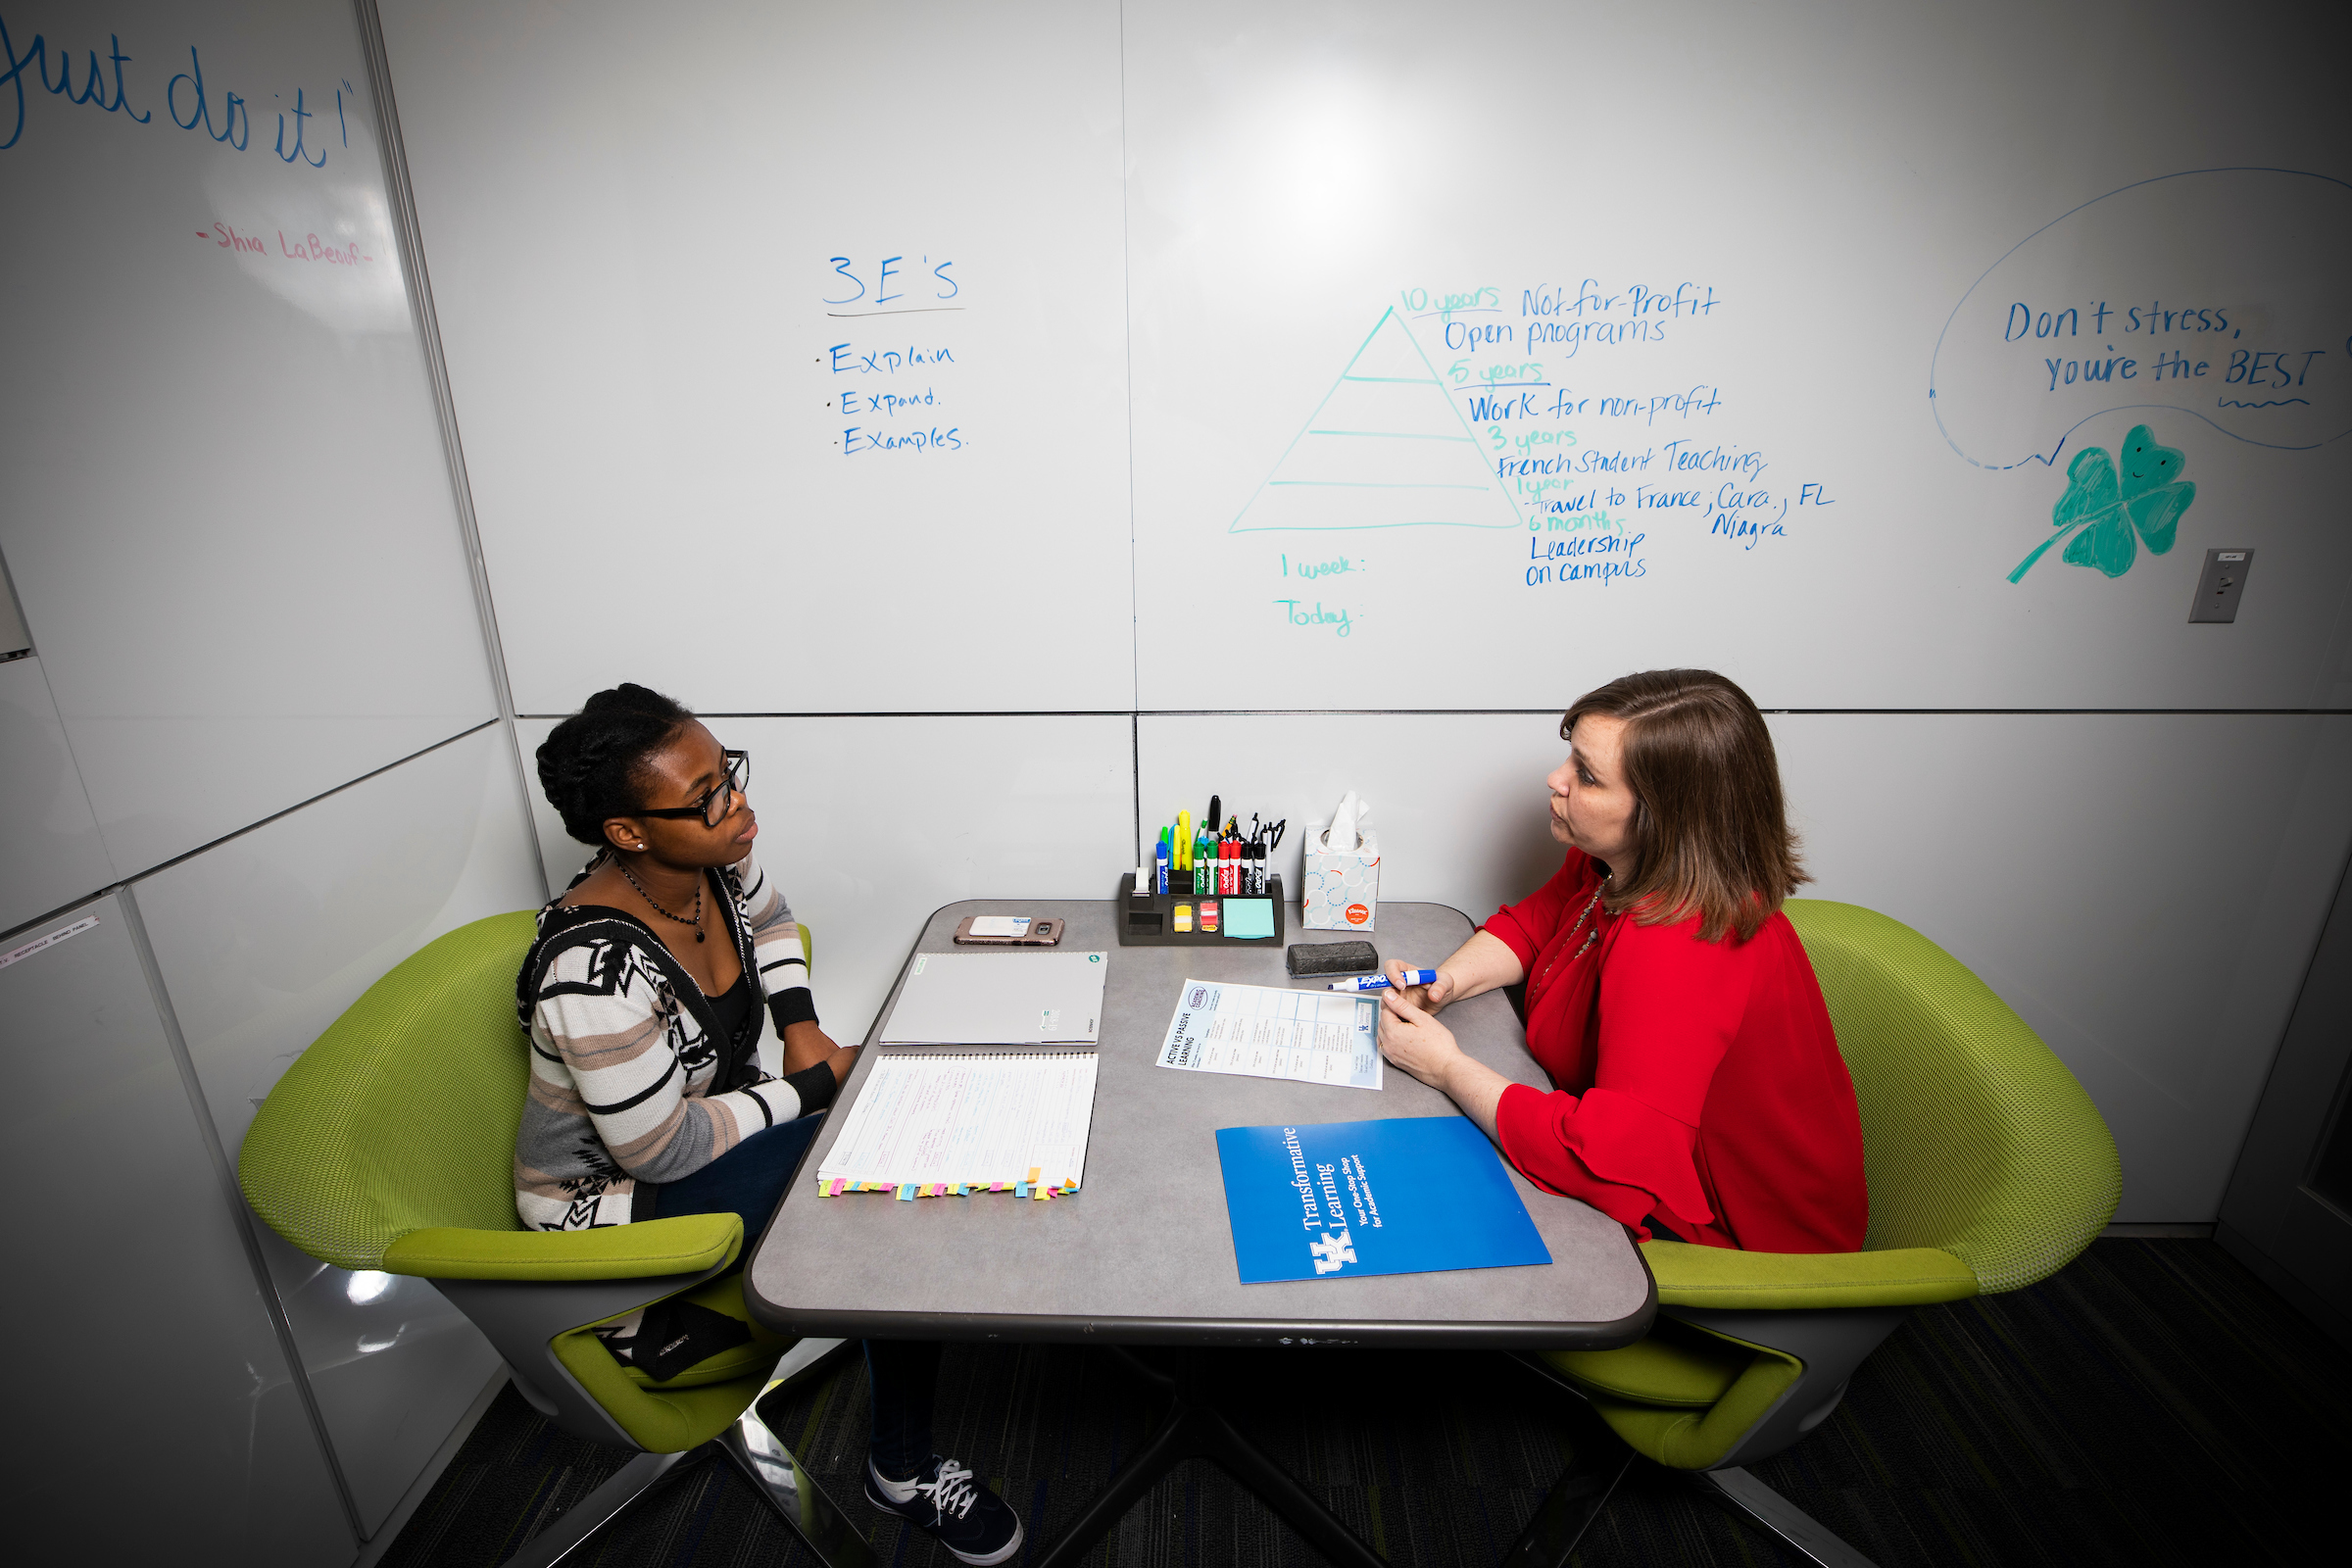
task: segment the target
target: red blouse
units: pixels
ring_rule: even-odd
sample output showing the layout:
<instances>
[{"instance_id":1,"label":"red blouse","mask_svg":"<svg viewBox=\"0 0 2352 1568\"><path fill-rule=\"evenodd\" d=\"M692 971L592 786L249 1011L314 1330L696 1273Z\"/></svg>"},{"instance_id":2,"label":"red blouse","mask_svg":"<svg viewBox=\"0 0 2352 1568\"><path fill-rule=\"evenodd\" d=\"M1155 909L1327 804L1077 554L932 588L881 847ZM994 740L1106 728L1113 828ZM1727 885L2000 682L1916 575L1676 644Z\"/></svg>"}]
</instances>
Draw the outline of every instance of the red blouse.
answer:
<instances>
[{"instance_id":1,"label":"red blouse","mask_svg":"<svg viewBox=\"0 0 2352 1568\"><path fill-rule=\"evenodd\" d=\"M1789 1252L1852 1251L1863 1244L1868 1208L1857 1103L1810 960L1787 916L1778 912L1749 940L1699 941L1697 918L1647 927L1599 907L1600 874L1585 852L1571 849L1560 871L1528 900L1501 909L1482 927L1511 948L1525 967L1527 1046L1556 1086L1550 1095L1520 1084L1504 1090L1495 1128L1505 1156L1540 1186L1587 1201L1649 1239L1644 1220L1653 1212L1688 1241L1734 1249Z\"/></svg>"}]
</instances>

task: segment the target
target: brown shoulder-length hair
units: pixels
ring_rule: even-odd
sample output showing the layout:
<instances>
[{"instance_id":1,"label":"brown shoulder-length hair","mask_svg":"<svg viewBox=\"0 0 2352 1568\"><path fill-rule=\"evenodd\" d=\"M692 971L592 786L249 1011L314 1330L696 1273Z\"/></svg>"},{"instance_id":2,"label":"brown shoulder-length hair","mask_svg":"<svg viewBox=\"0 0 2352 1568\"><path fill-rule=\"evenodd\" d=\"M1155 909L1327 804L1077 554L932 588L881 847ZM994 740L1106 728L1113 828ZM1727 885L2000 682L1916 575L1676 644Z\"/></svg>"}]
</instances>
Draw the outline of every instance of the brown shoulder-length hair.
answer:
<instances>
[{"instance_id":1,"label":"brown shoulder-length hair","mask_svg":"<svg viewBox=\"0 0 2352 1568\"><path fill-rule=\"evenodd\" d=\"M1631 877L1611 886L1604 904L1614 914L1630 910L1642 924L1673 923L1698 915L1702 939L1713 943L1735 929L1742 940L1752 936L1808 877L1798 859L1796 839L1788 826L1775 748L1761 713L1740 687L1712 670L1669 668L1625 675L1583 696L1567 710L1560 727L1563 740L1586 713L1622 719L1622 766L1636 802L1632 836L1640 858Z\"/></svg>"}]
</instances>

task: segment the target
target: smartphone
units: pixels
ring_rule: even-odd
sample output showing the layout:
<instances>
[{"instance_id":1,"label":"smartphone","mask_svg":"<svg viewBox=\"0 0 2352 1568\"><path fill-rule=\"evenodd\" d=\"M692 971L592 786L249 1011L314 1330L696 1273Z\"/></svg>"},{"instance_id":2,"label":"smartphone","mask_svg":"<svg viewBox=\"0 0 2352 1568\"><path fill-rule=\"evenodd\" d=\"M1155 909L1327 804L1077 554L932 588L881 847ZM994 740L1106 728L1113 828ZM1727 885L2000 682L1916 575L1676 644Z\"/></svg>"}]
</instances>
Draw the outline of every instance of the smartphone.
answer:
<instances>
[{"instance_id":1,"label":"smartphone","mask_svg":"<svg viewBox=\"0 0 2352 1568\"><path fill-rule=\"evenodd\" d=\"M1058 944L1065 922L1054 918L992 915L966 917L958 924L953 940L959 945L987 945L1051 947Z\"/></svg>"}]
</instances>

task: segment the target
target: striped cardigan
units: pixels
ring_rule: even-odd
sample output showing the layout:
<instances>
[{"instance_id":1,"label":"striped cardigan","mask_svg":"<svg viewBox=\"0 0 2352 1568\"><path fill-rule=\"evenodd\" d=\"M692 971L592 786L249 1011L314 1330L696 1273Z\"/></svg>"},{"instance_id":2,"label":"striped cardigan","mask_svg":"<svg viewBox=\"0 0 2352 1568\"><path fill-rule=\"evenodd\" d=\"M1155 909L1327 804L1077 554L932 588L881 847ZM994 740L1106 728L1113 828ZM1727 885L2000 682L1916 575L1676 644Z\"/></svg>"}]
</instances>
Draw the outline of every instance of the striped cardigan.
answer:
<instances>
[{"instance_id":1,"label":"striped cardigan","mask_svg":"<svg viewBox=\"0 0 2352 1568\"><path fill-rule=\"evenodd\" d=\"M514 1156L517 1214L528 1229L569 1230L629 1223L639 1188L689 1177L758 1131L820 1107L832 1098L833 1072L822 1064L778 1080L759 1069L757 1049L768 1026L815 1018L799 929L781 893L749 856L713 874L722 919L768 1007L754 1006L737 1039L721 1039L710 1000L644 923L617 908L551 903L538 912L538 935L517 977L517 1010L531 1041L531 1072ZM603 860L600 854L572 881L574 888Z\"/></svg>"}]
</instances>

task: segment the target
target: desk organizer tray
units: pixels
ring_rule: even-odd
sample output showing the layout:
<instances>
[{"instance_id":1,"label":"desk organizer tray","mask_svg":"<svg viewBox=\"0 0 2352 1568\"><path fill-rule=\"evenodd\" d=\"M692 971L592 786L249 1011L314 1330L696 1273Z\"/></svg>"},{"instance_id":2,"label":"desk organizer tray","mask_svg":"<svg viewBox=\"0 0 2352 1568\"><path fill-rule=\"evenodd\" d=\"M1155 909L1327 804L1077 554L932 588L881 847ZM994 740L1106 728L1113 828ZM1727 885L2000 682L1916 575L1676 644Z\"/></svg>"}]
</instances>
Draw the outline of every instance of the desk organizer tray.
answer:
<instances>
[{"instance_id":1,"label":"desk organizer tray","mask_svg":"<svg viewBox=\"0 0 2352 1568\"><path fill-rule=\"evenodd\" d=\"M1259 895L1161 894L1134 892L1134 872L1122 873L1116 897L1116 922L1121 946L1281 947L1285 943L1287 903L1281 876L1269 875L1266 893ZM1212 899L1222 905L1255 898L1271 902L1273 930L1269 937L1232 938L1222 932L1202 933L1198 928L1198 907L1203 899ZM1174 929L1174 909L1179 903L1193 906L1196 912L1196 929L1180 933Z\"/></svg>"}]
</instances>

